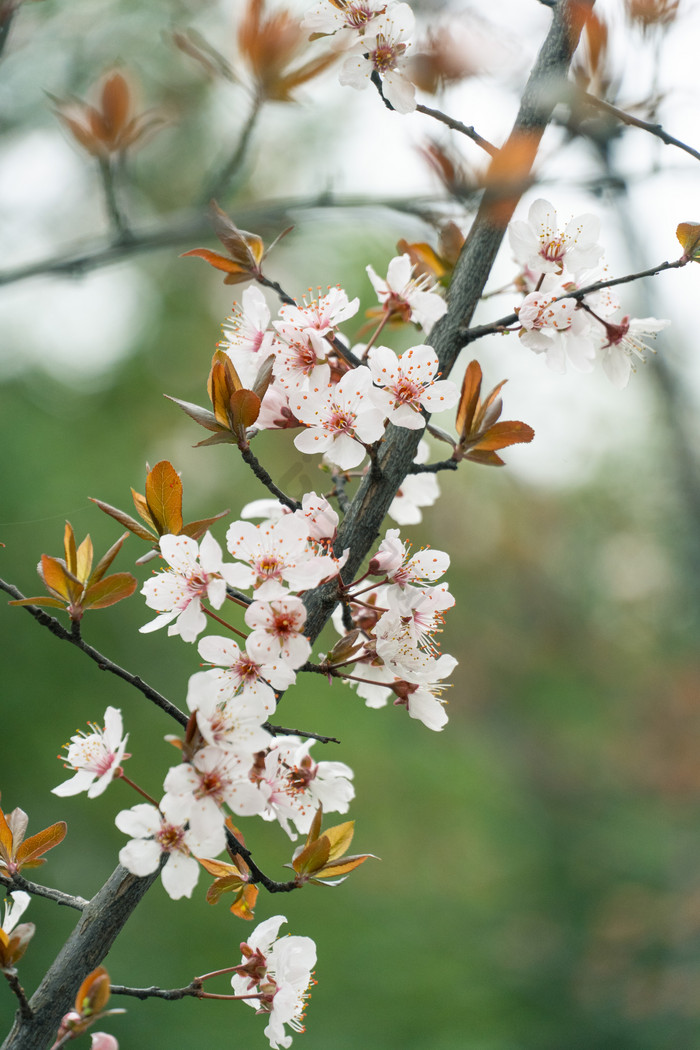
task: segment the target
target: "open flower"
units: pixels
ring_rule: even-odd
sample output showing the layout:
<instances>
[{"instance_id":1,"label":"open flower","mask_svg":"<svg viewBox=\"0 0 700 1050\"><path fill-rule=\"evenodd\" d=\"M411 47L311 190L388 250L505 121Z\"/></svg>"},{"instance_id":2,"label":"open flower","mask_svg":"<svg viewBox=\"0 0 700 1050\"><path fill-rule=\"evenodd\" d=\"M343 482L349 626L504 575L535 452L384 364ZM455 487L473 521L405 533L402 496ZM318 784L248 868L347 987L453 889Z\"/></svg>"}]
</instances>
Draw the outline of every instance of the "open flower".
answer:
<instances>
[{"instance_id":1,"label":"open flower","mask_svg":"<svg viewBox=\"0 0 700 1050\"><path fill-rule=\"evenodd\" d=\"M365 446L381 438L384 432L384 411L377 407L373 395L372 377L368 368L361 366L346 373L336 386L319 384L315 389L290 396L290 407L294 413L308 428L294 439L295 446L304 453L325 453L328 459L342 470L348 470L359 465L365 454Z\"/></svg>"},{"instance_id":2,"label":"open flower","mask_svg":"<svg viewBox=\"0 0 700 1050\"><path fill-rule=\"evenodd\" d=\"M530 207L527 221L513 221L509 227L509 237L512 250L517 262L537 274L546 273L561 274L564 268L574 275L597 264L603 253L603 247L597 243L600 230L600 221L594 214L585 214L571 219L563 231L559 231L556 211L551 203L543 199L538 199Z\"/></svg>"},{"instance_id":3,"label":"open flower","mask_svg":"<svg viewBox=\"0 0 700 1050\"><path fill-rule=\"evenodd\" d=\"M18 924L19 920L29 904L31 898L29 893L19 890L10 894L11 903L5 902L5 916L0 929L0 971L12 971L16 962L22 957L35 931L35 927L33 923Z\"/></svg>"},{"instance_id":4,"label":"open flower","mask_svg":"<svg viewBox=\"0 0 700 1050\"><path fill-rule=\"evenodd\" d=\"M215 609L220 608L226 597L226 581L223 574L229 575L232 566L222 566L222 553L219 545L208 532L199 546L196 541L186 536L162 536L160 542L161 553L170 566L169 570L158 574L144 584L141 593L145 595L148 606L159 611L159 616L139 629L143 633L149 633L167 624L171 624L167 634L178 634L186 641L193 642L206 626L206 616L202 609L201 600L206 598ZM231 585L236 586L235 580L230 579Z\"/></svg>"},{"instance_id":5,"label":"open flower","mask_svg":"<svg viewBox=\"0 0 700 1050\"><path fill-rule=\"evenodd\" d=\"M603 322L608 340L601 347L602 366L609 380L620 389L627 385L631 373L634 369L633 358L644 361L644 352L654 350L640 337L645 336L654 337L660 331L667 327L671 322L667 320L652 318L637 319L626 316L617 324Z\"/></svg>"},{"instance_id":6,"label":"open flower","mask_svg":"<svg viewBox=\"0 0 700 1050\"><path fill-rule=\"evenodd\" d=\"M79 732L71 738L71 743L67 745L66 768L75 770L75 776L52 790L57 796L70 796L86 790L89 798L97 797L104 791L125 759L129 757L125 752L128 734L122 738L123 724L120 710L110 707L106 709L103 729L94 723L90 723L90 733Z\"/></svg>"},{"instance_id":7,"label":"open flower","mask_svg":"<svg viewBox=\"0 0 700 1050\"><path fill-rule=\"evenodd\" d=\"M399 320L420 325L427 335L435 323L447 310L447 303L435 290L436 284L429 275L423 273L413 276L416 269L409 254L405 253L392 259L389 264L386 279L380 278L369 264L366 269L385 314L389 315L390 320Z\"/></svg>"},{"instance_id":8,"label":"open flower","mask_svg":"<svg viewBox=\"0 0 700 1050\"><path fill-rule=\"evenodd\" d=\"M151 804L143 803L118 813L115 822L119 830L132 837L129 843L120 850L119 860L124 867L138 877L144 877L157 870L163 854L167 854L167 859L161 873L164 888L172 899L178 899L184 896L190 897L198 879L199 865L192 854L204 855L221 851L221 835L218 828L213 838L197 837L182 818L179 806L166 796L161 803L160 810Z\"/></svg>"},{"instance_id":9,"label":"open flower","mask_svg":"<svg viewBox=\"0 0 700 1050\"><path fill-rule=\"evenodd\" d=\"M340 84L360 89L366 88L374 71L381 75L384 95L396 111L404 114L413 112L416 107L414 86L405 74L407 60L406 53L415 23L413 12L407 3L392 3L385 14L373 19L364 33L352 47L340 73Z\"/></svg>"},{"instance_id":10,"label":"open flower","mask_svg":"<svg viewBox=\"0 0 700 1050\"><path fill-rule=\"evenodd\" d=\"M421 429L426 425L421 409L432 413L454 407L459 397L458 387L448 380L439 380L439 364L437 355L431 346L419 345L406 350L399 358L391 349L380 345L371 351L369 365L373 380L381 389L376 401L384 407L390 421L395 425L413 429Z\"/></svg>"},{"instance_id":11,"label":"open flower","mask_svg":"<svg viewBox=\"0 0 700 1050\"><path fill-rule=\"evenodd\" d=\"M304 1032L303 1019L312 979L312 969L316 962L316 946L311 938L298 936L277 937L281 925L288 920L279 914L258 925L246 942L241 943L242 959L231 982L235 995L256 995L256 998L244 1000L258 1012L269 1016L265 1033L273 1050L290 1047L293 1038L286 1034L285 1024L296 1032Z\"/></svg>"}]
</instances>

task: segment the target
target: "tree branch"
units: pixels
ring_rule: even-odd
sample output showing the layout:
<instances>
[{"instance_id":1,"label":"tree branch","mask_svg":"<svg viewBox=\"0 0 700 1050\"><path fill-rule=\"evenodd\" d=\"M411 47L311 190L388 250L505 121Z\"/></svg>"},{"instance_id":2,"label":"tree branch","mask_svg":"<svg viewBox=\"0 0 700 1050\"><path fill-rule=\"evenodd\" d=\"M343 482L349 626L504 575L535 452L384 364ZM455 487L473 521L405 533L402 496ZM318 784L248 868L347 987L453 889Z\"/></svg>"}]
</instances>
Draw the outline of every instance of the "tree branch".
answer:
<instances>
[{"instance_id":1,"label":"tree branch","mask_svg":"<svg viewBox=\"0 0 700 1050\"><path fill-rule=\"evenodd\" d=\"M449 127L449 128L462 134L469 138L484 150L492 157L498 153L498 148L478 133L473 126L468 126L444 113L441 111L419 103L416 107L416 111L429 116Z\"/></svg>"},{"instance_id":2,"label":"tree branch","mask_svg":"<svg viewBox=\"0 0 700 1050\"><path fill-rule=\"evenodd\" d=\"M696 159L700 161L700 152L681 140L667 133L661 125L638 118L608 102L586 92L576 92L575 102L582 102L590 107L613 117L626 125L639 128L660 139L663 143L677 147Z\"/></svg>"},{"instance_id":3,"label":"tree branch","mask_svg":"<svg viewBox=\"0 0 700 1050\"><path fill-rule=\"evenodd\" d=\"M93 647L84 641L78 632L70 632L55 618L35 605L21 606L42 625L48 628L50 632L60 639L73 644L97 664L101 670L106 670L133 686L182 726L186 727L189 718L178 707L136 675L132 674L110 660ZM0 578L0 588L16 600L23 600L24 596L17 588Z\"/></svg>"},{"instance_id":4,"label":"tree branch","mask_svg":"<svg viewBox=\"0 0 700 1050\"><path fill-rule=\"evenodd\" d=\"M268 489L273 494L277 500L293 512L301 508L302 504L287 496L275 483L267 471L260 463L248 445L238 445L243 461L246 462L256 476Z\"/></svg>"},{"instance_id":5,"label":"tree branch","mask_svg":"<svg viewBox=\"0 0 700 1050\"><path fill-rule=\"evenodd\" d=\"M597 281L592 283L577 290L564 292L553 300L554 302L570 298L580 301L587 295L602 290L656 275L668 270L683 267L691 261L688 257L682 256L678 259L673 261L666 261L642 271L616 278ZM463 333L464 346L483 336L508 330L509 326L518 323L518 313L512 313L487 324L468 328Z\"/></svg>"},{"instance_id":6,"label":"tree branch","mask_svg":"<svg viewBox=\"0 0 700 1050\"><path fill-rule=\"evenodd\" d=\"M11 876L0 874L0 883L10 890L19 890L54 901L58 905L70 907L82 911L89 902L84 898L67 894L61 891L28 881L18 873Z\"/></svg>"}]
</instances>

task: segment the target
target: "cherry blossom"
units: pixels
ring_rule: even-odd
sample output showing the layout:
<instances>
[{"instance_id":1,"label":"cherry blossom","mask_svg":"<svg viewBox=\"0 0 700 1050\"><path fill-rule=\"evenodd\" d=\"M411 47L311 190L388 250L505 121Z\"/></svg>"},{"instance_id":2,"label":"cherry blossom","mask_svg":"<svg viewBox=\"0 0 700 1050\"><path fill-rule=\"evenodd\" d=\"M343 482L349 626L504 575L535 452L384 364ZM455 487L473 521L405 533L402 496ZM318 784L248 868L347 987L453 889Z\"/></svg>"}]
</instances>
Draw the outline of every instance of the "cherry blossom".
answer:
<instances>
[{"instance_id":1,"label":"cherry blossom","mask_svg":"<svg viewBox=\"0 0 700 1050\"><path fill-rule=\"evenodd\" d=\"M379 15L384 13L389 5L387 0L345 0L337 5L331 0L320 0L306 14L301 25L312 33L327 34L335 34L331 44L335 50L345 49L356 42L358 33L364 33L370 22Z\"/></svg>"},{"instance_id":2,"label":"cherry blossom","mask_svg":"<svg viewBox=\"0 0 700 1050\"><path fill-rule=\"evenodd\" d=\"M221 808L226 803L234 813L241 815L253 815L260 812L265 804L265 798L249 778L249 759L231 751L208 745L196 753L191 761L171 768L166 776L164 783L167 799L173 799L174 811L189 821L191 829L198 839L212 839L220 845L212 853L216 854L224 848L225 838Z\"/></svg>"},{"instance_id":3,"label":"cherry blossom","mask_svg":"<svg viewBox=\"0 0 700 1050\"><path fill-rule=\"evenodd\" d=\"M377 552L371 560L369 570L373 574L386 574L388 582L397 585L403 589L412 584L418 584L422 582L434 582L448 570L450 562L449 554L428 548L419 550L414 556L410 552L410 545L399 540L399 529L389 529Z\"/></svg>"},{"instance_id":4,"label":"cherry blossom","mask_svg":"<svg viewBox=\"0 0 700 1050\"><path fill-rule=\"evenodd\" d=\"M260 660L278 661L288 668L299 668L305 663L311 652L311 643L302 633L306 618L306 609L300 598L288 597L268 602L254 601L247 609L245 615L245 624L253 630L248 638L247 649Z\"/></svg>"},{"instance_id":5,"label":"cherry blossom","mask_svg":"<svg viewBox=\"0 0 700 1050\"><path fill-rule=\"evenodd\" d=\"M304 453L325 453L328 459L343 470L351 469L361 462L365 454L364 446L377 440L384 434L384 412L376 406L373 396L372 376L368 368L361 366L346 373L336 386L327 383L307 392L290 396L290 406L295 414L308 428L294 439L294 445Z\"/></svg>"},{"instance_id":6,"label":"cherry blossom","mask_svg":"<svg viewBox=\"0 0 700 1050\"><path fill-rule=\"evenodd\" d=\"M237 585L232 573L233 566L223 566L221 547L208 532L199 546L195 540L183 535L165 535L160 538L160 552L170 566L169 570L159 573L145 582L141 592L146 598L146 605L160 612L158 616L140 629L141 633L150 633L169 623L168 635L181 635L184 641L192 642L205 629L207 620L200 603L205 597L215 609L220 608L226 597L226 582Z\"/></svg>"},{"instance_id":7,"label":"cherry blossom","mask_svg":"<svg viewBox=\"0 0 700 1050\"><path fill-rule=\"evenodd\" d=\"M76 771L74 776L51 791L58 796L70 796L86 790L89 798L94 798L102 794L114 777L122 762L129 757L125 752L128 734L122 738L123 725L121 711L110 706L106 709L104 719L104 728L100 728L96 723L90 723L90 733L80 732L71 737L71 743L67 746L66 767Z\"/></svg>"},{"instance_id":8,"label":"cherry blossom","mask_svg":"<svg viewBox=\"0 0 700 1050\"><path fill-rule=\"evenodd\" d=\"M297 838L290 826L290 820L301 834L307 833L319 805L323 805L324 811L346 813L355 793L352 785L353 771L345 763L334 761L314 762L309 753L313 740L302 742L297 737L277 737L272 747L256 763L251 774L266 798L265 808L260 815L266 820L277 820L291 839Z\"/></svg>"},{"instance_id":9,"label":"cherry blossom","mask_svg":"<svg viewBox=\"0 0 700 1050\"><path fill-rule=\"evenodd\" d=\"M447 305L444 299L434 291L436 285L427 274L413 278L414 268L407 253L392 259L389 263L386 280L379 277L369 264L366 269L379 300L387 313L422 327L427 335L430 331L433 325L447 311Z\"/></svg>"},{"instance_id":10,"label":"cherry blossom","mask_svg":"<svg viewBox=\"0 0 700 1050\"><path fill-rule=\"evenodd\" d=\"M255 588L257 598L269 600L288 597L286 584L294 590L301 591L318 585L323 580L338 573L338 564L330 555L319 555L310 547L307 522L290 513L274 521L266 521L257 526L247 521L234 522L227 531L227 547L233 558L245 563L228 567L227 580L234 586L244 589Z\"/></svg>"},{"instance_id":11,"label":"cherry blossom","mask_svg":"<svg viewBox=\"0 0 700 1050\"><path fill-rule=\"evenodd\" d=\"M572 298L557 299L561 292L560 288L553 291L541 291L531 293L525 297L517 312L522 328L519 333L522 343L537 354L545 353L548 367L559 373L565 373L567 358L579 371L586 372L593 369L595 358L595 338L592 333L590 320L586 312L578 307L577 301Z\"/></svg>"},{"instance_id":12,"label":"cherry blossom","mask_svg":"<svg viewBox=\"0 0 700 1050\"><path fill-rule=\"evenodd\" d=\"M289 662L281 658L268 662L257 658L252 654L247 641L243 651L231 637L215 636L205 636L199 643L198 650L203 659L213 666L210 670L198 672L190 677L188 692L188 705L192 711L200 706L199 701L202 697L210 698L216 703L220 704L235 697L243 697L259 701L261 708L269 713L274 710L275 702L273 689L285 689L295 681L295 675Z\"/></svg>"},{"instance_id":13,"label":"cherry blossom","mask_svg":"<svg viewBox=\"0 0 700 1050\"><path fill-rule=\"evenodd\" d=\"M288 920L279 914L258 925L246 942L241 943L242 959L231 981L234 993L241 996L254 995L258 997L242 1000L269 1017L265 1033L273 1050L286 1049L292 1044L292 1036L286 1034L285 1024L296 1032L304 1032L303 1019L310 986L313 982L311 971L316 962L316 946L311 938L300 936L288 936L278 939L279 928Z\"/></svg>"},{"instance_id":14,"label":"cherry blossom","mask_svg":"<svg viewBox=\"0 0 700 1050\"><path fill-rule=\"evenodd\" d=\"M242 309L238 309L225 323L223 327L224 338L218 345L229 354L243 383L252 385L260 365L269 355L275 352L276 344L274 332L269 329L270 319L270 311L262 291L253 284L242 293Z\"/></svg>"},{"instance_id":15,"label":"cherry blossom","mask_svg":"<svg viewBox=\"0 0 700 1050\"><path fill-rule=\"evenodd\" d=\"M394 705L405 705L411 718L418 719L428 728L435 731L441 731L449 720L444 707L444 701L439 699L439 695L444 687L436 683L424 683L420 684L403 681L394 684L393 691L398 695ZM442 678L451 673L451 669L441 676Z\"/></svg>"},{"instance_id":16,"label":"cherry blossom","mask_svg":"<svg viewBox=\"0 0 700 1050\"><path fill-rule=\"evenodd\" d=\"M278 325L282 340L279 344L273 367L273 374L282 385L291 390L323 381L326 374L327 355L330 349L329 343L317 330L310 328L302 331L290 325Z\"/></svg>"},{"instance_id":17,"label":"cherry blossom","mask_svg":"<svg viewBox=\"0 0 700 1050\"><path fill-rule=\"evenodd\" d=\"M628 383L633 366L633 356L644 362L644 351L654 351L641 337L646 336L654 337L660 331L667 327L671 322L667 320L652 318L637 319L626 316L617 324L603 322L607 338L600 350L603 368L610 381L618 388L624 388Z\"/></svg>"},{"instance_id":18,"label":"cherry blossom","mask_svg":"<svg viewBox=\"0 0 700 1050\"><path fill-rule=\"evenodd\" d=\"M1 928L4 933L8 935L15 929L21 917L28 907L31 900L31 895L25 891L19 890L9 893L9 903L7 897L5 900L5 913Z\"/></svg>"},{"instance_id":19,"label":"cherry blossom","mask_svg":"<svg viewBox=\"0 0 700 1050\"><path fill-rule=\"evenodd\" d=\"M407 350L399 357L391 350L384 346L373 347L369 359L369 365L373 380L381 388L378 403L384 405L388 418L393 424L411 429L424 428L426 420L421 413L421 408L431 413L454 407L459 397L458 387L450 381L437 379L439 364L437 356L433 348L426 345L419 345Z\"/></svg>"},{"instance_id":20,"label":"cherry blossom","mask_svg":"<svg viewBox=\"0 0 700 1050\"><path fill-rule=\"evenodd\" d=\"M517 262L535 273L554 273L561 274L564 268L574 274L596 265L603 253L603 248L597 242L600 230L600 222L597 216L588 213L571 219L563 231L559 232L556 211L551 203L543 199L537 199L530 207L527 221L512 221L509 227L509 236L511 247Z\"/></svg>"},{"instance_id":21,"label":"cherry blossom","mask_svg":"<svg viewBox=\"0 0 700 1050\"><path fill-rule=\"evenodd\" d=\"M304 298L302 306L283 303L279 311L279 321L273 323L277 331L283 333L285 338L289 327L301 331L315 330L319 335L325 335L338 325L356 314L360 303L359 297L349 300L346 292L341 287L329 288L326 295L309 303Z\"/></svg>"},{"instance_id":22,"label":"cherry blossom","mask_svg":"<svg viewBox=\"0 0 700 1050\"><path fill-rule=\"evenodd\" d=\"M181 806L166 796L161 803L160 810L153 805L145 803L136 805L117 814L115 822L120 831L132 837L129 843L120 850L119 859L124 868L140 878L155 872L161 862L163 854L167 854L167 860L161 871L163 886L172 899L191 896L199 877L199 865L192 854L204 856L214 855L222 850L222 837L218 827L213 836L199 838L182 818Z\"/></svg>"},{"instance_id":23,"label":"cherry blossom","mask_svg":"<svg viewBox=\"0 0 700 1050\"><path fill-rule=\"evenodd\" d=\"M404 72L407 61L406 52L410 45L408 41L414 29L415 21L411 8L405 3L390 4L385 13L374 19L359 40L351 47L349 55L341 70L339 79L341 84L363 90L369 84L372 71L381 74L384 96L397 112L404 114L412 112L416 109L415 88Z\"/></svg>"}]
</instances>

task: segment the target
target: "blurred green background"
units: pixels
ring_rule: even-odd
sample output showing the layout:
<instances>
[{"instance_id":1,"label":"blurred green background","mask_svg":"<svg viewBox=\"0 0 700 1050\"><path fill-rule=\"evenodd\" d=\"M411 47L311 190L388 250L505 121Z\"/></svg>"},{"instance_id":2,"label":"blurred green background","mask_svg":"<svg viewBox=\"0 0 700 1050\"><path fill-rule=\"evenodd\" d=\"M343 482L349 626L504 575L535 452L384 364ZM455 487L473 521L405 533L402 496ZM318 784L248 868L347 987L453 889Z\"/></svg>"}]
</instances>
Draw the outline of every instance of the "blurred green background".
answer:
<instances>
[{"instance_id":1,"label":"blurred green background","mask_svg":"<svg viewBox=\"0 0 700 1050\"><path fill-rule=\"evenodd\" d=\"M680 1050L700 1045L700 669L697 658L699 540L692 504L692 432L666 425L678 403L651 368L635 377L634 424L610 411L599 432L581 435L570 479L537 484L527 473L528 447L505 453L512 468L496 471L470 464L441 478L443 500L401 536L451 552L456 609L447 617L443 645L461 661L449 693L449 725L434 734L399 709L368 710L346 686L304 679L284 698L279 720L342 738L315 753L349 762L356 772L356 849L378 854L336 890L313 887L278 900L260 896L256 919L284 912L290 931L315 938L319 957L306 1034L293 1040L308 1050L562 1050ZM64 520L92 537L99 555L120 530L86 500L90 495L129 510L129 485L142 492L147 464L167 457L182 474L188 521L265 495L231 448L192 449L203 434L162 393L203 404L210 357L234 295L207 266L177 254L201 242L196 238L177 247L125 261L78 281L42 278L0 289L4 349L0 388L1 574L28 595L42 592L33 568L42 553L61 555ZM118 59L139 71L146 104L170 106L171 124L133 160L127 210L136 224L158 226L190 205L206 171L231 152L246 115L240 88L212 84L168 42L168 30L195 25L232 59L236 8L184 2L152 6L79 0L68 14L52 0L20 10L5 57L4 181L13 188L0 207L7 240L6 269L98 235L104 228L98 182L52 118L43 93L86 96L94 79ZM172 754L162 737L174 729L143 697L43 630L23 611L0 604L2 706L0 774L3 807L27 810L31 832L66 818L70 833L39 875L49 885L90 897L112 870L124 840L112 821L134 799L122 783L95 801L49 794L64 775L55 755L70 735L110 705L121 708L130 737L129 775L157 795ZM179 987L199 973L234 964L250 927L203 900L203 878L192 901L172 902L156 883L105 961L114 982ZM294 214L298 227L271 261L269 273L293 293L338 281L371 306L364 266L385 267L398 237L430 236L415 218L378 208ZM316 110L308 104L266 112L238 186L222 202L234 216L262 199L324 191L329 149L340 150L336 96ZM264 1045L264 1020L236 1003L126 1001L127 1014L104 1023L124 1048ZM85 617L83 637L184 707L187 677L199 666L196 651L175 638L137 633L150 614L137 594L128 603ZM75 913L35 898L27 915L38 928L19 974L31 993L76 920ZM295 494L328 488L328 479L282 435L264 434L254 446L282 486ZM292 848L277 827L248 820L243 829L263 869L282 879ZM477 348L491 386L510 372L503 340ZM507 389L505 418L525 418L513 380ZM144 549L132 537L114 566L125 571ZM15 1008L9 988L0 987L0 1016L8 1028ZM534 48L547 12L532 13ZM557 426L549 425L550 455L556 459ZM344 119L355 130L362 117L345 109ZM596 397L590 380L580 399ZM417 341L406 332L393 345Z\"/></svg>"}]
</instances>

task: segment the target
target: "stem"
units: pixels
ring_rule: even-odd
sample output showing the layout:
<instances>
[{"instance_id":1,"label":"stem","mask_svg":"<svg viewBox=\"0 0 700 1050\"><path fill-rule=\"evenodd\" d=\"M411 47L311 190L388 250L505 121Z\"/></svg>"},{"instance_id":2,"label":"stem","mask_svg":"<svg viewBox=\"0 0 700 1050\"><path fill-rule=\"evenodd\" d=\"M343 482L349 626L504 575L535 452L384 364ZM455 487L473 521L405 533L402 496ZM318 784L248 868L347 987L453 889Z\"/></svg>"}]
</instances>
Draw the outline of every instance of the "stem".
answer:
<instances>
[{"instance_id":1,"label":"stem","mask_svg":"<svg viewBox=\"0 0 700 1050\"><path fill-rule=\"evenodd\" d=\"M273 481L270 475L259 462L248 445L240 444L239 447L243 460L249 465L255 475L282 504L292 511L294 511L301 508L301 504L286 495Z\"/></svg>"},{"instance_id":2,"label":"stem","mask_svg":"<svg viewBox=\"0 0 700 1050\"><path fill-rule=\"evenodd\" d=\"M124 774L123 770L120 766L115 774L115 778L118 778L122 780L158 809L159 807L158 802L144 790L137 785L137 784Z\"/></svg>"},{"instance_id":3,"label":"stem","mask_svg":"<svg viewBox=\"0 0 700 1050\"><path fill-rule=\"evenodd\" d=\"M100 157L98 160L108 216L116 234L117 243L129 242L132 236L122 207L118 198L117 182L119 168L123 162L123 157L115 159L110 157Z\"/></svg>"},{"instance_id":4,"label":"stem","mask_svg":"<svg viewBox=\"0 0 700 1050\"><path fill-rule=\"evenodd\" d=\"M81 911L87 906L88 901L81 897L70 895L58 890L43 886L26 880L18 872L11 876L0 874L0 883L10 890L19 889L31 894L52 900L59 905L70 907Z\"/></svg>"},{"instance_id":5,"label":"stem","mask_svg":"<svg viewBox=\"0 0 700 1050\"><path fill-rule=\"evenodd\" d=\"M202 192L201 200L203 204L207 204L213 199L215 200L225 194L231 181L241 166L248 149L252 135L265 99L257 94L253 100L252 107L233 153L223 166L217 175L213 177Z\"/></svg>"},{"instance_id":6,"label":"stem","mask_svg":"<svg viewBox=\"0 0 700 1050\"><path fill-rule=\"evenodd\" d=\"M3 972L12 990L19 1002L19 1008L21 1016L24 1020L31 1020L33 1017L33 1013L23 988L19 981L16 972L4 970Z\"/></svg>"},{"instance_id":7,"label":"stem","mask_svg":"<svg viewBox=\"0 0 700 1050\"><path fill-rule=\"evenodd\" d=\"M383 315L377 328L366 345L362 355L362 361L366 361L370 349L371 349L377 338L389 320L390 312L386 310Z\"/></svg>"},{"instance_id":8,"label":"stem","mask_svg":"<svg viewBox=\"0 0 700 1050\"><path fill-rule=\"evenodd\" d=\"M432 117L452 129L466 136L487 152L490 156L494 156L499 152L497 147L477 133L473 126L468 126L461 122L447 115L441 111L421 104L416 105L416 111Z\"/></svg>"},{"instance_id":9,"label":"stem","mask_svg":"<svg viewBox=\"0 0 700 1050\"><path fill-rule=\"evenodd\" d=\"M204 613L224 627L229 631L237 635L245 641L249 637L238 629L229 624L207 607L202 606Z\"/></svg>"},{"instance_id":10,"label":"stem","mask_svg":"<svg viewBox=\"0 0 700 1050\"><path fill-rule=\"evenodd\" d=\"M581 101L593 108L612 116L626 125L639 128L660 139L665 144L675 146L700 161L700 152L689 145L666 132L660 124L642 120L613 105L586 92L577 92L573 99L574 103Z\"/></svg>"}]
</instances>

